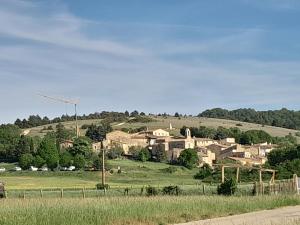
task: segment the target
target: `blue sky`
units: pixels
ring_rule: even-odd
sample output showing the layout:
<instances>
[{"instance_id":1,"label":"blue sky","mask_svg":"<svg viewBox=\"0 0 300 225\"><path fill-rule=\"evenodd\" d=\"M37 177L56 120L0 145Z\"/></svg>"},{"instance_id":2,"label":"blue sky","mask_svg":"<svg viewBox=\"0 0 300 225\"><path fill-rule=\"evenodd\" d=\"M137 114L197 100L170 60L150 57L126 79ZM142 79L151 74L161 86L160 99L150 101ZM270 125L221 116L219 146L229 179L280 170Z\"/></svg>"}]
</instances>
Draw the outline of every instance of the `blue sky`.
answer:
<instances>
[{"instance_id":1,"label":"blue sky","mask_svg":"<svg viewBox=\"0 0 300 225\"><path fill-rule=\"evenodd\" d=\"M0 0L0 84L1 106L0 123L12 122L17 118L24 118L31 114L53 117L67 113L72 114L72 107L59 103L48 101L36 95L37 93L80 100L79 114L105 110L123 111L136 109L140 111L155 113L159 112L196 114L208 108L219 107L231 109L249 107L261 110L287 108L298 110L300 105L298 99L300 92L298 86L300 82L300 1L294 0L142 0Z\"/></svg>"}]
</instances>

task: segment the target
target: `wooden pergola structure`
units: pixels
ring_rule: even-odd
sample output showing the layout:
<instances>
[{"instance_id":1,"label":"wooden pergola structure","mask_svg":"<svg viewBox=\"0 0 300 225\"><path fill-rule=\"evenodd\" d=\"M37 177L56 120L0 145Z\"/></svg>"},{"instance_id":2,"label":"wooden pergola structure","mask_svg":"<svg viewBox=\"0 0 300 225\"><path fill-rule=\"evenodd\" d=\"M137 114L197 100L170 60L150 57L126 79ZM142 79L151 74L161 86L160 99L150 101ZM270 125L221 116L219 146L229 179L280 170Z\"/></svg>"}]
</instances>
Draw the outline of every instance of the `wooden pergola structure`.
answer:
<instances>
[{"instance_id":1,"label":"wooden pergola structure","mask_svg":"<svg viewBox=\"0 0 300 225\"><path fill-rule=\"evenodd\" d=\"M221 174L222 174L221 178L221 182L224 183L225 181L225 168L236 168L236 180L237 184L239 182L240 172L240 168L247 169L254 169L259 171L259 182L261 183L263 182L262 178L262 174L263 172L267 172L272 173L272 177L270 181L271 185L272 184L275 182L275 178L276 170L270 169L266 169L259 167L245 166L238 164L216 164L213 166L220 166L221 168Z\"/></svg>"}]
</instances>

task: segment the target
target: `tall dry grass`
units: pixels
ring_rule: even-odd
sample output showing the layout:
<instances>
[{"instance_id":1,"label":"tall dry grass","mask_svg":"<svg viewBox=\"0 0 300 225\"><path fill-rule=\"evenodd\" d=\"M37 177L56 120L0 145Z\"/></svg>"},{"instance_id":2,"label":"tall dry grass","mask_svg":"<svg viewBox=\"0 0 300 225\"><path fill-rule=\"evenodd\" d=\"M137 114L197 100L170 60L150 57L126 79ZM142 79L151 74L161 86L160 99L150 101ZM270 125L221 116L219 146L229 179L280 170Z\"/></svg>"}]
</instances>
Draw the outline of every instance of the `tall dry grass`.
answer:
<instances>
[{"instance_id":1,"label":"tall dry grass","mask_svg":"<svg viewBox=\"0 0 300 225\"><path fill-rule=\"evenodd\" d=\"M145 197L121 197L101 198L81 199L77 198L67 199L8 199L0 201L0 225L14 225L18 224L27 225L96 225L112 224L116 225L121 224L166 224L183 222L230 215L243 213L265 209L271 209L284 206L300 204L300 200L299 196L267 196L249 197L191 196L170 197L160 196L151 198Z\"/></svg>"}]
</instances>

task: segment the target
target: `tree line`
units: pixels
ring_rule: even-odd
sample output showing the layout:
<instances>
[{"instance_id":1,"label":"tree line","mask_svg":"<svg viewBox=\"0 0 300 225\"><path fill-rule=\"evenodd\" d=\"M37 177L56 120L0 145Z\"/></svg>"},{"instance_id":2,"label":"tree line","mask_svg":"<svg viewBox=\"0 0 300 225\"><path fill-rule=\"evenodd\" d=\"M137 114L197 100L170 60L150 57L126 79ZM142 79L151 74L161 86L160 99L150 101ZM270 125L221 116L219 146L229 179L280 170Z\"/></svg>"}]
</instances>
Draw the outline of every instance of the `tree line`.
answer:
<instances>
[{"instance_id":1,"label":"tree line","mask_svg":"<svg viewBox=\"0 0 300 225\"><path fill-rule=\"evenodd\" d=\"M284 137L273 137L268 133L262 130L254 130L242 131L238 128L225 128L220 126L217 129L203 126L198 127L188 127L191 131L191 136L199 138L208 138L216 140L221 140L227 138L235 138L236 142L243 145L247 145L263 143L268 142L268 143L284 145L293 145L297 143L297 138L291 135L288 135ZM185 134L186 126L184 126L180 129L180 133L183 135Z\"/></svg>"},{"instance_id":2,"label":"tree line","mask_svg":"<svg viewBox=\"0 0 300 225\"><path fill-rule=\"evenodd\" d=\"M132 111L134 112L129 113L128 111L122 112L110 112L106 111L98 112L87 115L78 116L78 120L100 119L106 119L109 123L116 122L122 122L126 121L131 117L135 117L134 120L130 120L128 121L135 122L152 122L146 117L144 112L139 112L136 110ZM48 117L42 117L38 115L31 115L27 118L29 119L24 119L22 120L18 118L14 123L14 125L15 125L22 129L30 128L40 126L47 125L53 123L60 123L69 121L73 121L75 120L75 116L63 115L61 117L57 117L53 119L49 119Z\"/></svg>"},{"instance_id":3,"label":"tree line","mask_svg":"<svg viewBox=\"0 0 300 225\"><path fill-rule=\"evenodd\" d=\"M300 129L300 111L295 111L284 108L280 110L258 111L251 109L246 109L228 110L220 108L216 108L208 110L203 112L198 115L200 117L216 118L223 119L235 120L240 121L260 124L286 128L291 129Z\"/></svg>"}]
</instances>

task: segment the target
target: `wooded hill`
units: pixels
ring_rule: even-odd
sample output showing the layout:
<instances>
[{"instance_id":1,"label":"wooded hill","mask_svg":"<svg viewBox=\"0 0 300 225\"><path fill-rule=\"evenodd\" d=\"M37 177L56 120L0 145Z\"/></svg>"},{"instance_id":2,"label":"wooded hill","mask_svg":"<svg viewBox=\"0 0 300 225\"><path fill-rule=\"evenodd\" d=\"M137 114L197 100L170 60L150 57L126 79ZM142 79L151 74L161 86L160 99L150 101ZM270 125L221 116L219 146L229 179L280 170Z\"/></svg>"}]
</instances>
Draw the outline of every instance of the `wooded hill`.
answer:
<instances>
[{"instance_id":1,"label":"wooded hill","mask_svg":"<svg viewBox=\"0 0 300 225\"><path fill-rule=\"evenodd\" d=\"M280 110L258 111L251 109L242 109L232 110L232 111L220 108L215 108L213 109L207 110L203 112L198 115L200 117L216 118L221 119L226 119L239 121L273 126L277 127L281 127L291 129L295 129L300 130L300 111L295 111L284 108Z\"/></svg>"}]
</instances>

